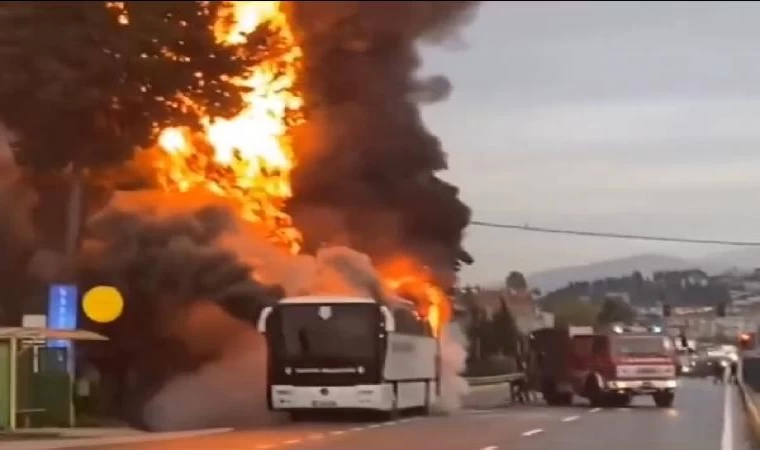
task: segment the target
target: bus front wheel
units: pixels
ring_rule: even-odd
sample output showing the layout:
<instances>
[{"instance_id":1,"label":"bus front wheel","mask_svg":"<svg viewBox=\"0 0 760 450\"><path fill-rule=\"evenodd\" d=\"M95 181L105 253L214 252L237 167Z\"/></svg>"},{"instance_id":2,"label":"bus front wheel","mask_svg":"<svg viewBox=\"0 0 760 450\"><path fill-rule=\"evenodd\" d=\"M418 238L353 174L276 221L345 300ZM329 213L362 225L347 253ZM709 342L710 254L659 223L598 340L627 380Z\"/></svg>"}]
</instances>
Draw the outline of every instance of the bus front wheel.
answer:
<instances>
[{"instance_id":1,"label":"bus front wheel","mask_svg":"<svg viewBox=\"0 0 760 450\"><path fill-rule=\"evenodd\" d=\"M383 414L385 420L389 421L393 421L398 419L400 414L398 406L398 395L394 392L393 398L391 404L391 408Z\"/></svg>"},{"instance_id":2,"label":"bus front wheel","mask_svg":"<svg viewBox=\"0 0 760 450\"><path fill-rule=\"evenodd\" d=\"M290 411L288 414L291 421L292 422L302 422L307 421L309 420L309 416L308 411Z\"/></svg>"}]
</instances>

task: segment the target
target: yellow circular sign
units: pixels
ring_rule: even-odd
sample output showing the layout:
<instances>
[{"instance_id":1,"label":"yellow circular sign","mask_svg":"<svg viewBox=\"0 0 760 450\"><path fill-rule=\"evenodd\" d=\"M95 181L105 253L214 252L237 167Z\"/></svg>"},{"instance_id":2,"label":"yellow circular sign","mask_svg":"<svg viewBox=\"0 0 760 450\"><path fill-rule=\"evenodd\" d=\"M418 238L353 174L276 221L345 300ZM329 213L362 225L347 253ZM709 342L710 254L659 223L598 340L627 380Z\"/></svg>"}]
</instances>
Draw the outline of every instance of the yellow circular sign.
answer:
<instances>
[{"instance_id":1,"label":"yellow circular sign","mask_svg":"<svg viewBox=\"0 0 760 450\"><path fill-rule=\"evenodd\" d=\"M84 296L82 304L84 312L87 317L95 322L102 323L114 322L123 312L124 303L122 295L115 287L107 286L97 286L89 290Z\"/></svg>"}]
</instances>

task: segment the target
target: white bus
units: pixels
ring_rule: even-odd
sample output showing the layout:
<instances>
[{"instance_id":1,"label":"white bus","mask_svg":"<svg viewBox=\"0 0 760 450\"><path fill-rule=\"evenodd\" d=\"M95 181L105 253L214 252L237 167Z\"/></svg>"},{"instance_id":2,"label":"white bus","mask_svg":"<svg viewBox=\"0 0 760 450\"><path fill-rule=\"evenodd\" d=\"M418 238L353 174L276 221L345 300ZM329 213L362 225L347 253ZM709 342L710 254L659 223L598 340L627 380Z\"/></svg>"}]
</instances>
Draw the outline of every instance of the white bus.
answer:
<instances>
[{"instance_id":1,"label":"white bus","mask_svg":"<svg viewBox=\"0 0 760 450\"><path fill-rule=\"evenodd\" d=\"M407 304L392 303L387 306L369 298L321 297L309 297L284 298L277 305L264 308L258 320L258 330L266 336L268 350L267 397L270 410L288 412L297 420L306 412L318 410L353 410L376 411L391 417L406 409L419 409L427 413L439 391L440 381L440 346L428 323L418 315L411 302Z\"/></svg>"}]
</instances>

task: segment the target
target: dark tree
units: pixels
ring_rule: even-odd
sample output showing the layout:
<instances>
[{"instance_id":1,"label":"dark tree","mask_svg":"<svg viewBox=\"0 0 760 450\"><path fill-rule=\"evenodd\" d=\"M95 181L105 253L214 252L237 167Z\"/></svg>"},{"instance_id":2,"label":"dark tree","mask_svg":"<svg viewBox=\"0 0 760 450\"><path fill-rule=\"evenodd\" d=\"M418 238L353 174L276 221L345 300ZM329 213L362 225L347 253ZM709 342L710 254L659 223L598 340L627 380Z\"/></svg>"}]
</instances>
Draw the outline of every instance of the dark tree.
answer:
<instances>
[{"instance_id":1,"label":"dark tree","mask_svg":"<svg viewBox=\"0 0 760 450\"><path fill-rule=\"evenodd\" d=\"M527 289L527 282L524 276L521 272L511 271L506 280L506 284L508 288L515 290L522 290Z\"/></svg>"},{"instance_id":2,"label":"dark tree","mask_svg":"<svg viewBox=\"0 0 760 450\"><path fill-rule=\"evenodd\" d=\"M592 326L596 324L600 309L598 305L587 302L580 301L575 298L568 297L564 298L555 298L555 301L546 309L555 315L555 323L570 326Z\"/></svg>"},{"instance_id":3,"label":"dark tree","mask_svg":"<svg viewBox=\"0 0 760 450\"><path fill-rule=\"evenodd\" d=\"M242 106L240 91L229 78L245 74L252 61L250 53L233 46L217 45L212 27L222 2L31 2L0 2L0 120L15 133L14 152L18 164L37 169L58 169L74 164L80 167L97 167L130 159L135 148L147 146L155 138L156 130L169 125L197 126L201 114L226 117L237 113ZM191 99L194 108L181 99Z\"/></svg>"},{"instance_id":4,"label":"dark tree","mask_svg":"<svg viewBox=\"0 0 760 450\"><path fill-rule=\"evenodd\" d=\"M520 338L520 334L514 317L507 305L505 299L501 298L499 311L494 314L492 321L493 339L495 340L494 345L498 351L505 355L512 356L517 356L518 350L518 342Z\"/></svg>"},{"instance_id":5,"label":"dark tree","mask_svg":"<svg viewBox=\"0 0 760 450\"><path fill-rule=\"evenodd\" d=\"M644 284L644 278L641 272L637 270L632 273L632 278L634 286L635 289L640 290L643 288Z\"/></svg>"},{"instance_id":6,"label":"dark tree","mask_svg":"<svg viewBox=\"0 0 760 450\"><path fill-rule=\"evenodd\" d=\"M604 302L597 318L598 324L609 324L618 322L627 323L631 323L636 317L636 311L628 304L622 301L608 298Z\"/></svg>"}]
</instances>

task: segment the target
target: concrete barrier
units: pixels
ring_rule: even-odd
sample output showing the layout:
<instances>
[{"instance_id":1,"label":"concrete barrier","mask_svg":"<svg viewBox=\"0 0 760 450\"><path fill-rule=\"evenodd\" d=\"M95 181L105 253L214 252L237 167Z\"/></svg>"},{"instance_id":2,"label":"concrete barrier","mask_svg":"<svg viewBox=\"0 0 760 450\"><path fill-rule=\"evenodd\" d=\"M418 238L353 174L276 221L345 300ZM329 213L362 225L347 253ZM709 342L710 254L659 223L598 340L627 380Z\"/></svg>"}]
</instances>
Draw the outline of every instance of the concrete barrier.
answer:
<instances>
[{"instance_id":1,"label":"concrete barrier","mask_svg":"<svg viewBox=\"0 0 760 450\"><path fill-rule=\"evenodd\" d=\"M748 355L741 358L738 382L741 399L747 416L747 420L749 424L756 443L760 444L760 404L758 404L758 392L760 392L760 355Z\"/></svg>"}]
</instances>

